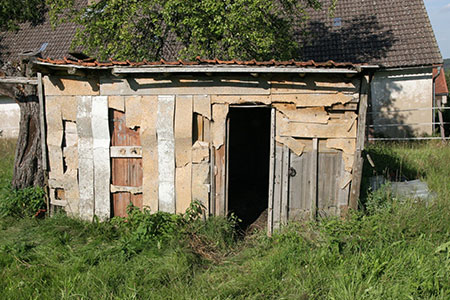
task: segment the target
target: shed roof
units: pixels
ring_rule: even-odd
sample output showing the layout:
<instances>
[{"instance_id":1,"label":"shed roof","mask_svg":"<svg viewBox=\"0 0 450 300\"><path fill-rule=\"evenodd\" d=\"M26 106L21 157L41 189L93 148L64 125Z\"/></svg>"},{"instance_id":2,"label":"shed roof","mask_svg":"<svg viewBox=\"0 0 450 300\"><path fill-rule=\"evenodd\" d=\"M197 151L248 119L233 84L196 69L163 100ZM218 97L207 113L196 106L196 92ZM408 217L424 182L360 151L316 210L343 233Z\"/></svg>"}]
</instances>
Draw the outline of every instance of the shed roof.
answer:
<instances>
[{"instance_id":1,"label":"shed roof","mask_svg":"<svg viewBox=\"0 0 450 300\"><path fill-rule=\"evenodd\" d=\"M339 0L334 15L330 16L326 11L310 11L311 17L308 27L311 31L309 41L303 50L303 60L346 62L361 63L365 62L386 67L429 66L443 62L424 4L422 0ZM45 43L49 43L42 57L51 57L59 60L68 55L71 43L77 28L76 24L64 23L52 29L47 17L44 22L36 26L28 24L22 24L18 32L6 32L0 33L0 60L8 61L17 60L19 53L32 50L37 50ZM166 59L171 60L175 59L177 50L182 49L173 44L173 49L164 51ZM87 0L77 0L75 5L86 5ZM305 38L299 35L299 40Z\"/></svg>"},{"instance_id":2,"label":"shed roof","mask_svg":"<svg viewBox=\"0 0 450 300\"><path fill-rule=\"evenodd\" d=\"M144 60L139 62L110 60L106 62L101 62L93 59L75 60L64 57L63 59L53 59L49 58L43 59L39 58L36 64L52 68L67 68L111 70L114 73L164 73L209 72L216 73L220 72L249 73L254 72L277 73L356 73L363 69L378 68L376 66L365 64L355 64L346 62L342 63L337 63L332 61L317 63L312 60L304 62L292 60L286 61L255 61L257 60L245 61L234 60L228 61L224 61L216 59L203 59L199 57L194 61L186 61L182 60L174 61L169 61L163 60L153 62Z\"/></svg>"}]
</instances>

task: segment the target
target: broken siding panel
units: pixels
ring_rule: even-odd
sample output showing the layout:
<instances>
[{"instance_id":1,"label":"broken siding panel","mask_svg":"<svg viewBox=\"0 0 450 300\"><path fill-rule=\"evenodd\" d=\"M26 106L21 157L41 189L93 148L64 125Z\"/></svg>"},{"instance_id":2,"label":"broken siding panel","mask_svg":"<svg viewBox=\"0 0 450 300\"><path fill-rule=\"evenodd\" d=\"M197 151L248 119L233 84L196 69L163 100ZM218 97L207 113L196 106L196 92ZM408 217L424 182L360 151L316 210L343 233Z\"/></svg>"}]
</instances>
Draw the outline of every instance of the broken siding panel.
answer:
<instances>
[{"instance_id":1,"label":"broken siding panel","mask_svg":"<svg viewBox=\"0 0 450 300\"><path fill-rule=\"evenodd\" d=\"M125 97L123 96L109 96L108 99L108 104L109 108L123 112L125 112Z\"/></svg>"},{"instance_id":2,"label":"broken siding panel","mask_svg":"<svg viewBox=\"0 0 450 300\"><path fill-rule=\"evenodd\" d=\"M77 127L76 123L69 121L64 121L64 142L65 146L63 150L64 163L66 167L66 170L64 174L64 188L65 196L67 203L65 210L68 215L75 216L79 216L79 198L78 175L78 142Z\"/></svg>"},{"instance_id":3,"label":"broken siding panel","mask_svg":"<svg viewBox=\"0 0 450 300\"><path fill-rule=\"evenodd\" d=\"M132 129L136 128L141 126L141 118L146 116L142 116L142 105L141 101L142 97L140 96L126 96L125 99L126 126Z\"/></svg>"},{"instance_id":4,"label":"broken siding panel","mask_svg":"<svg viewBox=\"0 0 450 300\"><path fill-rule=\"evenodd\" d=\"M109 121L108 116L108 100L106 96L94 96L92 100L92 124L93 146L94 168L94 188L95 210L95 215L99 217L100 220L106 220L110 218L111 214L110 208L111 204L110 197L110 188L109 190L111 176L110 163L110 152L109 148L110 144Z\"/></svg>"},{"instance_id":5,"label":"broken siding panel","mask_svg":"<svg viewBox=\"0 0 450 300\"><path fill-rule=\"evenodd\" d=\"M92 107L92 96L81 96L77 97L78 101L77 120L77 131L79 139L78 141L79 181L79 193L80 195L79 208L80 218L87 220L92 220L94 213L94 165L92 127L91 117Z\"/></svg>"},{"instance_id":6,"label":"broken siding panel","mask_svg":"<svg viewBox=\"0 0 450 300\"><path fill-rule=\"evenodd\" d=\"M83 96L81 95L92 96L99 95L99 84L98 80L94 78L84 79L78 77L74 77L44 76L43 80L44 84L46 98L48 96Z\"/></svg>"},{"instance_id":7,"label":"broken siding panel","mask_svg":"<svg viewBox=\"0 0 450 300\"><path fill-rule=\"evenodd\" d=\"M157 127L158 146L159 186L159 210L166 212L175 213L176 209L175 204L175 151L174 128L174 120L175 96L158 96L158 104Z\"/></svg>"},{"instance_id":8,"label":"broken siding panel","mask_svg":"<svg viewBox=\"0 0 450 300\"><path fill-rule=\"evenodd\" d=\"M210 95L195 95L194 98L193 107L193 111L201 115L209 120L211 120L211 99Z\"/></svg>"},{"instance_id":9,"label":"broken siding panel","mask_svg":"<svg viewBox=\"0 0 450 300\"><path fill-rule=\"evenodd\" d=\"M49 175L50 178L61 178L62 174L64 173L63 162L62 146L64 130L61 109L61 103L57 97L48 97L46 100L46 108L47 130L47 142L49 161L50 170Z\"/></svg>"}]
</instances>

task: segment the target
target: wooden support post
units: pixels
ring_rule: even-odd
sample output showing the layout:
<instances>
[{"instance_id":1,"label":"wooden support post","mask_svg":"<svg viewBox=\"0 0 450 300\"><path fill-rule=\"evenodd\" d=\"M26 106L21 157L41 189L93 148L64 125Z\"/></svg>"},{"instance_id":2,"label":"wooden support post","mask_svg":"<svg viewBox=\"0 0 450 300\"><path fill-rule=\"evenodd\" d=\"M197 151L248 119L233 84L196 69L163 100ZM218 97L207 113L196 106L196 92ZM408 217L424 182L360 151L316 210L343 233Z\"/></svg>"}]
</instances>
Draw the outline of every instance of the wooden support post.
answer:
<instances>
[{"instance_id":1,"label":"wooden support post","mask_svg":"<svg viewBox=\"0 0 450 300\"><path fill-rule=\"evenodd\" d=\"M39 102L40 123L41 139L42 167L44 174L44 180L45 200L46 204L47 214L49 214L50 210L48 182L47 152L46 141L45 117L45 108L44 97L43 86L42 75L39 71L37 74L37 90Z\"/></svg>"},{"instance_id":2,"label":"wooden support post","mask_svg":"<svg viewBox=\"0 0 450 300\"><path fill-rule=\"evenodd\" d=\"M443 140L444 143L445 141L445 136L444 123L442 111L442 102L440 98L438 99L436 99L436 104L438 108L438 115L440 127L440 131L441 137Z\"/></svg>"},{"instance_id":3,"label":"wooden support post","mask_svg":"<svg viewBox=\"0 0 450 300\"><path fill-rule=\"evenodd\" d=\"M317 179L318 173L318 138L313 138L313 147L311 161L311 179L310 192L311 206L310 210L311 216L311 220L316 220L317 214L317 206L318 198L317 200L318 195L317 191L318 183L318 177Z\"/></svg>"},{"instance_id":4,"label":"wooden support post","mask_svg":"<svg viewBox=\"0 0 450 300\"><path fill-rule=\"evenodd\" d=\"M369 85L370 85L368 76L364 76L361 80L360 102L359 104L358 121L357 136L355 156L353 167L353 174L352 179L350 196L349 203L349 208L356 210L358 207L358 202L360 194L360 189L362 178L363 160L362 153L364 149L365 143L365 135L366 117L368 104L369 92Z\"/></svg>"},{"instance_id":5,"label":"wooden support post","mask_svg":"<svg viewBox=\"0 0 450 300\"><path fill-rule=\"evenodd\" d=\"M282 175L282 179L281 202L281 212L280 217L281 225L286 225L287 223L288 218L289 184L289 178L290 156L290 150L287 146L283 146L283 158Z\"/></svg>"},{"instance_id":6,"label":"wooden support post","mask_svg":"<svg viewBox=\"0 0 450 300\"><path fill-rule=\"evenodd\" d=\"M269 175L269 182L268 209L267 232L268 236L271 236L273 232L273 211L274 189L274 178L275 156L275 120L276 122L275 115L275 108L271 108L271 131L270 144Z\"/></svg>"}]
</instances>

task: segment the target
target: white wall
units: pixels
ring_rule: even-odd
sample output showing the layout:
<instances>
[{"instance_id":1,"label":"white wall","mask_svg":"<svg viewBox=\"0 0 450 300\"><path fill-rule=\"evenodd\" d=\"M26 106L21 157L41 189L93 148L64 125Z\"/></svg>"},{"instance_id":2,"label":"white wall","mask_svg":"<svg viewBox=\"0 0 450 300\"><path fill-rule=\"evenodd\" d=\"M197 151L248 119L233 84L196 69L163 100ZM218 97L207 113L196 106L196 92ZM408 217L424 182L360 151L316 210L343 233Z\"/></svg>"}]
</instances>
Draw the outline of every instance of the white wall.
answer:
<instances>
[{"instance_id":1,"label":"white wall","mask_svg":"<svg viewBox=\"0 0 450 300\"><path fill-rule=\"evenodd\" d=\"M406 126L397 126L373 127L374 133L382 133L382 135L390 137L404 137L410 135L420 136L425 135L431 135L433 131L433 125L411 125L419 123L432 123L432 113L433 99L432 95L433 91L432 68L423 68L421 69L386 71L378 72L374 75L371 86L372 119L374 125L387 124L403 124ZM415 109L423 109L428 107L428 110L411 111Z\"/></svg>"},{"instance_id":2,"label":"white wall","mask_svg":"<svg viewBox=\"0 0 450 300\"><path fill-rule=\"evenodd\" d=\"M19 133L20 111L19 105L12 99L5 97L0 97L0 131L2 131L1 137L6 138L17 138Z\"/></svg>"}]
</instances>

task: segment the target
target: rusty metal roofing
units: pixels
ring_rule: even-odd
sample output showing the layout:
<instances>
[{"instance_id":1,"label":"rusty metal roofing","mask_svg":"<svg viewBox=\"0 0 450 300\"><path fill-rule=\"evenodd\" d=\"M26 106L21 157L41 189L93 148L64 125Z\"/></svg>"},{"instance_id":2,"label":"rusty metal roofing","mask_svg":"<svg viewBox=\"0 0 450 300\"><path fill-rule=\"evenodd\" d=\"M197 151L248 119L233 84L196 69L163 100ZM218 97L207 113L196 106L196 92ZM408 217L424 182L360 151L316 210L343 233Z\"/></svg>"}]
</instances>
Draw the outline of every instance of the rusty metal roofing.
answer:
<instances>
[{"instance_id":1,"label":"rusty metal roofing","mask_svg":"<svg viewBox=\"0 0 450 300\"><path fill-rule=\"evenodd\" d=\"M286 61L277 61L273 60L267 61L259 61L253 60L247 61L233 60L227 61L216 59L204 59L197 57L195 61L186 61L182 60L172 61L167 61L163 59L156 61L150 61L144 60L139 62L125 61L119 61L111 59L106 62L101 62L94 59L75 60L70 58L64 57L63 59L39 58L38 61L44 63L60 66L80 66L89 68L90 67L134 67L157 66L198 66L202 65L215 66L233 65L238 66L260 66L275 67L273 66L287 67L291 66L296 67L330 68L354 68L358 66L364 66L368 64L355 64L347 62L337 63L330 60L326 62L316 62L312 60L304 62L292 60Z\"/></svg>"}]
</instances>

